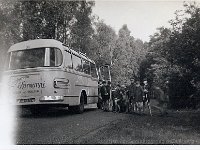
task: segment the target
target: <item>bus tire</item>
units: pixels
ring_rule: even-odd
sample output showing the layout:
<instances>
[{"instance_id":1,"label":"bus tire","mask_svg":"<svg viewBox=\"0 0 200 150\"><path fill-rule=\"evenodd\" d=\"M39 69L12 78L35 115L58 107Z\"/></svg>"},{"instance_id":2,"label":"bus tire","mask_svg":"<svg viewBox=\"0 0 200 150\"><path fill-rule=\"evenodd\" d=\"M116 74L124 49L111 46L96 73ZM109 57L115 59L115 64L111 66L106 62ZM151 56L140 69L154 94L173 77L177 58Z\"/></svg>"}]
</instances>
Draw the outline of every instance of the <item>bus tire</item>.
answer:
<instances>
[{"instance_id":1,"label":"bus tire","mask_svg":"<svg viewBox=\"0 0 200 150\"><path fill-rule=\"evenodd\" d=\"M81 93L80 100L80 104L78 106L74 106L74 110L76 114L77 113L80 114L84 112L84 95L85 94Z\"/></svg>"},{"instance_id":2,"label":"bus tire","mask_svg":"<svg viewBox=\"0 0 200 150\"><path fill-rule=\"evenodd\" d=\"M100 109L102 108L100 102L97 103L97 108Z\"/></svg>"}]
</instances>

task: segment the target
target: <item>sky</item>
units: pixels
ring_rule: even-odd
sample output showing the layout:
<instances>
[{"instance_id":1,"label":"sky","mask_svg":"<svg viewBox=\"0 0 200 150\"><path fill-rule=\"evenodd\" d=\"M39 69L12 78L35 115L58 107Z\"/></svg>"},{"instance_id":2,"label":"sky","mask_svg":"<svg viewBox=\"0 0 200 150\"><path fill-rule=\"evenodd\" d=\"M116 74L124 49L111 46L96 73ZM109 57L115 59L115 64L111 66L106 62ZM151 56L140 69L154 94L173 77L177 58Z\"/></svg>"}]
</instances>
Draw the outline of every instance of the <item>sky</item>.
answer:
<instances>
[{"instance_id":1,"label":"sky","mask_svg":"<svg viewBox=\"0 0 200 150\"><path fill-rule=\"evenodd\" d=\"M95 14L108 25L109 25L115 29L116 33L117 33L120 28L125 24L127 24L128 28L131 32L131 34L134 38L138 38L144 41L149 41L149 36L154 34L156 32L156 28L163 26L166 27L170 27L169 20L176 18L174 12L177 10L182 10L184 9L183 5L183 1L179 0L180 1L167 0L169 1L148 1L150 0L142 1L144 0L140 1L131 0L127 1L121 0L123 1L116 0L118 1L112 1L98 0L95 2L95 6L93 9L93 14Z\"/></svg>"}]
</instances>

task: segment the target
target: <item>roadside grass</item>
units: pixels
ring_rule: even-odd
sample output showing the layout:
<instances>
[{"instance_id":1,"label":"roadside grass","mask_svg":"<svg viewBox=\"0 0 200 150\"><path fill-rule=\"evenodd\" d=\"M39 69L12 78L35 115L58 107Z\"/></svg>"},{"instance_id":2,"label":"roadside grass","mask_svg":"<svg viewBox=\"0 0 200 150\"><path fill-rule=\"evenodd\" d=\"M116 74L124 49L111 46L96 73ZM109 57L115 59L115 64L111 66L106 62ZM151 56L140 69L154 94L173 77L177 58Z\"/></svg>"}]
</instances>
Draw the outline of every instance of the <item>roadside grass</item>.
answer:
<instances>
[{"instance_id":1,"label":"roadside grass","mask_svg":"<svg viewBox=\"0 0 200 150\"><path fill-rule=\"evenodd\" d=\"M159 116L158 112L154 111L154 116L145 115L129 114L123 114L125 115L124 119L112 123L75 141L74 140L74 144L104 144L108 145L113 144L117 144L124 145L122 144L130 145L128 144L135 145L141 144L144 145L149 144L151 145L167 144L171 145L174 144L179 145L183 145L200 144L200 111L192 111L188 112L188 111L171 112L168 116L163 116L165 117ZM111 113L113 112L108 112Z\"/></svg>"}]
</instances>

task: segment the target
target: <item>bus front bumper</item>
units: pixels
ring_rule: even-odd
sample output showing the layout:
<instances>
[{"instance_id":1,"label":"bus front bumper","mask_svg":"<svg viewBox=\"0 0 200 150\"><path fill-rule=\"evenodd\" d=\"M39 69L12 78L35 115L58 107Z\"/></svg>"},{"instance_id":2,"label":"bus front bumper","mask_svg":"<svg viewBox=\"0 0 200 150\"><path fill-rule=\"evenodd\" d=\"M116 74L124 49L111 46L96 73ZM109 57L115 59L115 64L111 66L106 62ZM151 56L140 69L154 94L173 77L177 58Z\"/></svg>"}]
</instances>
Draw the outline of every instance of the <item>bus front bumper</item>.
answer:
<instances>
[{"instance_id":1,"label":"bus front bumper","mask_svg":"<svg viewBox=\"0 0 200 150\"><path fill-rule=\"evenodd\" d=\"M64 97L62 96L44 96L40 97L39 101L42 102L60 102L64 101Z\"/></svg>"}]
</instances>

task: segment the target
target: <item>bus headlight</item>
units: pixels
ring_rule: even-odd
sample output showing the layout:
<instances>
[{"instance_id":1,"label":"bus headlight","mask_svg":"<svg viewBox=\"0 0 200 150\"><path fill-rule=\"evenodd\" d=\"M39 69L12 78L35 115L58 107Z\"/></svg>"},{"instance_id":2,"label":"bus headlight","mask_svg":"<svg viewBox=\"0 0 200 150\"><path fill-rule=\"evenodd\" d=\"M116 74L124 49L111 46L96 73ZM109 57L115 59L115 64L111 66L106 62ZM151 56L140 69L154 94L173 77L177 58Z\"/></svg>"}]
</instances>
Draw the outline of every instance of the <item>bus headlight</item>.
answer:
<instances>
[{"instance_id":1,"label":"bus headlight","mask_svg":"<svg viewBox=\"0 0 200 150\"><path fill-rule=\"evenodd\" d=\"M60 88L67 89L69 85L69 79L61 78L58 78L54 79L54 88Z\"/></svg>"},{"instance_id":2,"label":"bus headlight","mask_svg":"<svg viewBox=\"0 0 200 150\"><path fill-rule=\"evenodd\" d=\"M41 98L40 96L40 101L64 101L64 97L62 96L42 96Z\"/></svg>"}]
</instances>

